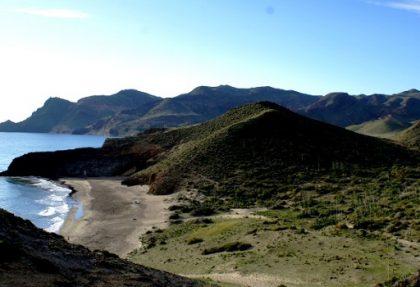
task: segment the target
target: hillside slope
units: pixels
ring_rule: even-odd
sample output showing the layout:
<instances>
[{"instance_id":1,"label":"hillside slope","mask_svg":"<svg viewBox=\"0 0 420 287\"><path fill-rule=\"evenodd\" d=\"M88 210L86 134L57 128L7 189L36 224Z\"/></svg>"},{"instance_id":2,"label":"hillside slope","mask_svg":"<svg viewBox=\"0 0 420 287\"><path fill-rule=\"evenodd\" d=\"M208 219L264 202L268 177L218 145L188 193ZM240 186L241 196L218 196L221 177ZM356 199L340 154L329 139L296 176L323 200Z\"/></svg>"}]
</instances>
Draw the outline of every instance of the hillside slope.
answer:
<instances>
[{"instance_id":1,"label":"hillside slope","mask_svg":"<svg viewBox=\"0 0 420 287\"><path fill-rule=\"evenodd\" d=\"M58 123L62 122L67 114L74 108L75 104L69 101L58 98L49 98L42 107L38 109L32 114L30 118L18 123L14 123L9 121L0 124L0 131L5 132L41 132L46 133L54 131Z\"/></svg>"},{"instance_id":2,"label":"hillside slope","mask_svg":"<svg viewBox=\"0 0 420 287\"><path fill-rule=\"evenodd\" d=\"M420 148L420 121L418 121L405 130L394 136L393 139L408 147L413 148L419 150Z\"/></svg>"},{"instance_id":3,"label":"hillside slope","mask_svg":"<svg viewBox=\"0 0 420 287\"><path fill-rule=\"evenodd\" d=\"M164 146L167 150L155 164L134 174L126 184L151 183L151 192L159 194L177 191L178 203L170 207L172 224L165 230L147 234L142 237L142 248L130 255L132 260L174 272L185 272L232 282L255 286L338 286L374 286L375 282L382 282L391 276L402 277L417 270L418 242L420 232L418 187L419 183L418 154L388 141L362 135L334 126L300 116L273 103L262 102L234 109L220 117L200 125L140 135L136 141L145 141ZM386 246L396 246L394 252Z\"/></svg>"},{"instance_id":4,"label":"hillside slope","mask_svg":"<svg viewBox=\"0 0 420 287\"><path fill-rule=\"evenodd\" d=\"M273 103L262 102L257 104L246 105L231 111L216 119L200 125L187 128L181 128L138 137L138 140L171 147L165 158L154 165L131 176L125 183L129 184L146 183L152 184L151 191L159 194L172 192L182 187L189 186L203 191L210 190L218 192L222 195L234 195L251 201L257 197L262 199L271 197L280 191L279 186L286 183L290 184L314 177L320 173L342 171L356 172L366 168L391 166L395 164L410 164L415 160L407 150L389 142L357 134L344 129L300 116Z\"/></svg>"},{"instance_id":5,"label":"hillside slope","mask_svg":"<svg viewBox=\"0 0 420 287\"><path fill-rule=\"evenodd\" d=\"M419 118L420 114L420 91L413 89L401 93L390 95L376 94L368 96L364 95L356 96L352 96L346 93L331 93L321 98L316 102L299 111L303 115L326 122L343 127L359 124L391 115L405 122L410 122Z\"/></svg>"},{"instance_id":6,"label":"hillside slope","mask_svg":"<svg viewBox=\"0 0 420 287\"><path fill-rule=\"evenodd\" d=\"M83 98L76 103L58 98L49 98L42 107L36 110L30 117L19 123L15 123L8 121L0 124L0 132L36 132L47 133L51 132L58 133L79 133L83 134L87 132L86 127L93 124L99 125L103 119L116 114L124 110L136 108L160 99L160 98L134 90L123 90L113 95L107 96L94 96Z\"/></svg>"},{"instance_id":7,"label":"hillside slope","mask_svg":"<svg viewBox=\"0 0 420 287\"><path fill-rule=\"evenodd\" d=\"M115 286L163 286L202 286L197 282L168 273L137 265L121 259L114 255L104 251L91 251L84 247L70 244L65 241L63 237L40 230L31 223L0 209L0 285L4 287L20 286L43 287L55 286L60 287L66 286L70 287Z\"/></svg>"},{"instance_id":8,"label":"hillside slope","mask_svg":"<svg viewBox=\"0 0 420 287\"><path fill-rule=\"evenodd\" d=\"M402 121L393 116L390 115L374 120L362 123L362 124L348 126L347 129L351 130L358 133L377 137L384 138L391 138L398 133L411 126L409 122Z\"/></svg>"}]
</instances>

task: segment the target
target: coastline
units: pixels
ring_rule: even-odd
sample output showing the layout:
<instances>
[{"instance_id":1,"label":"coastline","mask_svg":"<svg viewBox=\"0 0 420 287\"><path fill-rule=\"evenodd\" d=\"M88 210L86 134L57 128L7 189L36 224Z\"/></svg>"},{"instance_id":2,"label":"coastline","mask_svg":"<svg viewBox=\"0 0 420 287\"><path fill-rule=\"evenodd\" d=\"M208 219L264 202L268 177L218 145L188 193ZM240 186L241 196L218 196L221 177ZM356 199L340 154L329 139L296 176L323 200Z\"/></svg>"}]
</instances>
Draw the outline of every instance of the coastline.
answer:
<instances>
[{"instance_id":1,"label":"coastline","mask_svg":"<svg viewBox=\"0 0 420 287\"><path fill-rule=\"evenodd\" d=\"M73 207L69 212L59 232L69 242L83 245L91 249L107 250L124 258L128 253L141 246L139 237L146 232L154 227L163 229L168 223L169 212L168 207L175 196L158 196L148 194L149 186L134 186L128 187L121 184L121 178L62 178L59 182L66 185L74 191L70 195L81 204L84 212L79 219L77 215L79 207Z\"/></svg>"}]
</instances>

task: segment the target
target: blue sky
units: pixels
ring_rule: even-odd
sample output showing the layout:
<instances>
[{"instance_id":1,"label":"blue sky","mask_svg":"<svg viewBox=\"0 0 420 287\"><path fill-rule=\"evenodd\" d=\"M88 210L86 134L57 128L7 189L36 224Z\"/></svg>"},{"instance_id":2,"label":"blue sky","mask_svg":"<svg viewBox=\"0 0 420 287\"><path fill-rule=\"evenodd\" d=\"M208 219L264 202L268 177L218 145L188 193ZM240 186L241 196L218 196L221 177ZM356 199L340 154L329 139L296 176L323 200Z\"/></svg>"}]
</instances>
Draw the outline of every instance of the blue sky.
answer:
<instances>
[{"instance_id":1,"label":"blue sky","mask_svg":"<svg viewBox=\"0 0 420 287\"><path fill-rule=\"evenodd\" d=\"M346 91L353 94L394 93L413 88L420 88L420 0L385 0L381 1L359 0L152 0L0 0L0 120L22 120L49 97L57 96L74 101L82 97L97 94L111 94L126 88L133 88L164 97L173 96L192 90L195 86L228 84L239 87L270 86L321 95L335 91Z\"/></svg>"}]
</instances>

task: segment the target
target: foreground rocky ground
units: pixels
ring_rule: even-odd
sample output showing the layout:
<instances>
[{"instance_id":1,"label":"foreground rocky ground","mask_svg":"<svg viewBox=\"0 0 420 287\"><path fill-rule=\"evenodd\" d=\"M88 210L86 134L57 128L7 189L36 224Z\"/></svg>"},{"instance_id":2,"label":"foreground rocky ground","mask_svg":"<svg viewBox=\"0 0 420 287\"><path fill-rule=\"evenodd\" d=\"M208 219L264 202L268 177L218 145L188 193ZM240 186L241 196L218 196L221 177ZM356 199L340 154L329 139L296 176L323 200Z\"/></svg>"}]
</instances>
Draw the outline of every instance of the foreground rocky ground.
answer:
<instances>
[{"instance_id":1,"label":"foreground rocky ground","mask_svg":"<svg viewBox=\"0 0 420 287\"><path fill-rule=\"evenodd\" d=\"M137 265L121 259L115 255L105 251L91 251L82 246L69 244L61 236L45 232L37 228L30 222L14 216L0 208L0 286L4 287L15 286L47 287L51 286L68 287L128 286L202 286L202 284L192 280L168 273Z\"/></svg>"}]
</instances>

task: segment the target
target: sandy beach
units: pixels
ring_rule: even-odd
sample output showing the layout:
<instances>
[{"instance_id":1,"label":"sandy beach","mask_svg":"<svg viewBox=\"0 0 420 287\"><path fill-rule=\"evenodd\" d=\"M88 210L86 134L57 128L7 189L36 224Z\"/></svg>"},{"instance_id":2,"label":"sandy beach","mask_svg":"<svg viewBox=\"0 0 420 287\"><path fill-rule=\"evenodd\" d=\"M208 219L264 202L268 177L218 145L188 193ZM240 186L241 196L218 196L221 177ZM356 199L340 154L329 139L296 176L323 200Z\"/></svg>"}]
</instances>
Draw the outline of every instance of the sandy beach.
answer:
<instances>
[{"instance_id":1,"label":"sandy beach","mask_svg":"<svg viewBox=\"0 0 420 287\"><path fill-rule=\"evenodd\" d=\"M77 200L83 204L83 213L81 217L76 216L78 208L73 208L69 213L59 233L64 236L69 242L83 245L93 250L98 249L106 250L125 258L129 252L140 246L139 236L143 234L148 230L154 227L163 228L167 225L169 213L167 209L174 196L158 196L147 194L149 186L136 186L128 187L120 184L121 179L115 178L95 178L85 179L65 178L60 181L71 187L76 191L72 196Z\"/></svg>"}]
</instances>

